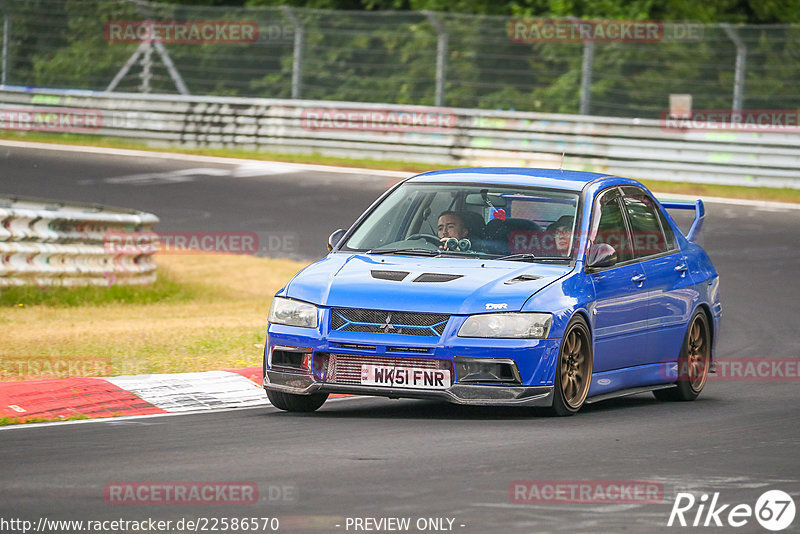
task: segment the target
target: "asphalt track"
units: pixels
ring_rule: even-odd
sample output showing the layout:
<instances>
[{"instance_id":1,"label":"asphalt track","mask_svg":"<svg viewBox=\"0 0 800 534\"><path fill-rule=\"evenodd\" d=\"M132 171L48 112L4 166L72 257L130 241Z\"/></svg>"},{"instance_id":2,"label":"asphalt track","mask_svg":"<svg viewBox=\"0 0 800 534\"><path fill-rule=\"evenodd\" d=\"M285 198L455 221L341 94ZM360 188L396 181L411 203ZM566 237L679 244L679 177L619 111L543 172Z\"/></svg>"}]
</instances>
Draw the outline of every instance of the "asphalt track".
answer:
<instances>
[{"instance_id":1,"label":"asphalt track","mask_svg":"<svg viewBox=\"0 0 800 534\"><path fill-rule=\"evenodd\" d=\"M800 508L800 378L786 381L711 381L699 399L691 403L660 403L647 394L590 405L572 418L549 418L536 411L458 407L422 401L363 398L330 401L314 415L292 415L270 408L98 422L21 427L0 430L0 519L142 520L211 517L279 517L283 532L366 532L347 527L347 518L409 517L415 533L417 518L452 518L455 532L730 532L731 527L665 527L677 492L719 493L719 503L754 505L764 490L779 489L791 494ZM161 217L160 231L246 231L264 234L287 232L297 237L295 250L262 250L263 254L311 259L322 256L329 231L347 225L396 178L360 173L328 173L268 164L236 165L143 157L125 157L0 147L0 194L17 194L112 204L154 212ZM704 232L705 245L721 275L724 312L723 334L717 351L720 360L747 357L800 359L797 325L800 321L800 210L710 203ZM132 481L248 481L259 485L259 503L239 506L123 506L106 504L103 491L107 484ZM663 483L664 501L651 504L515 504L510 501L509 485L516 481L643 480ZM753 517L735 532L768 532ZM800 531L800 516L785 532ZM691 524L697 509L685 515Z\"/></svg>"}]
</instances>

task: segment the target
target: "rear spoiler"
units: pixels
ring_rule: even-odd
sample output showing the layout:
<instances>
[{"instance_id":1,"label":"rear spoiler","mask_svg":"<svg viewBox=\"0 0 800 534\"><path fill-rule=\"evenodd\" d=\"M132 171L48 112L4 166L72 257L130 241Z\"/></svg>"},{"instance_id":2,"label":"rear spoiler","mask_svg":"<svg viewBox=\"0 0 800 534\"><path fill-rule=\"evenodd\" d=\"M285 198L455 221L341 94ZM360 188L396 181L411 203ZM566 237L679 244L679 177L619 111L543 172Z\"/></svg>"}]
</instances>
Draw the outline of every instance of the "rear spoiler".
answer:
<instances>
[{"instance_id":1,"label":"rear spoiler","mask_svg":"<svg viewBox=\"0 0 800 534\"><path fill-rule=\"evenodd\" d=\"M696 243L703 225L705 214L704 202L699 199L695 203L687 202L660 202L662 206L668 209L684 209L686 210L695 209L695 218L689 231L686 237L688 241Z\"/></svg>"}]
</instances>

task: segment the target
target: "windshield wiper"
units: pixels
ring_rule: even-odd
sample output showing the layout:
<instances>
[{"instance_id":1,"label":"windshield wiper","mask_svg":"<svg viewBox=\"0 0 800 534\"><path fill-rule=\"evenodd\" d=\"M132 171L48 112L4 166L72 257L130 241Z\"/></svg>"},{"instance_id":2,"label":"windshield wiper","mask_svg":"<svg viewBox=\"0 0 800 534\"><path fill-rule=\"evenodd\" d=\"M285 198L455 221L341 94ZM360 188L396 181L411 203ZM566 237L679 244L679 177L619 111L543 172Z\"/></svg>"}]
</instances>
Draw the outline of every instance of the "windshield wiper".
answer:
<instances>
[{"instance_id":1,"label":"windshield wiper","mask_svg":"<svg viewBox=\"0 0 800 534\"><path fill-rule=\"evenodd\" d=\"M498 257L493 259L497 260L520 261L567 261L571 259L568 257L551 257L537 256L531 253L519 253Z\"/></svg>"},{"instance_id":2,"label":"windshield wiper","mask_svg":"<svg viewBox=\"0 0 800 534\"><path fill-rule=\"evenodd\" d=\"M375 249L369 250L365 253L378 255L385 254L406 254L413 255L436 256L440 256L443 251L416 247L410 248L388 249Z\"/></svg>"},{"instance_id":3,"label":"windshield wiper","mask_svg":"<svg viewBox=\"0 0 800 534\"><path fill-rule=\"evenodd\" d=\"M530 253L515 253L517 254L512 254L498 257L493 259L498 260L507 260L514 261L518 260L523 261L534 260L538 259L534 254Z\"/></svg>"}]
</instances>

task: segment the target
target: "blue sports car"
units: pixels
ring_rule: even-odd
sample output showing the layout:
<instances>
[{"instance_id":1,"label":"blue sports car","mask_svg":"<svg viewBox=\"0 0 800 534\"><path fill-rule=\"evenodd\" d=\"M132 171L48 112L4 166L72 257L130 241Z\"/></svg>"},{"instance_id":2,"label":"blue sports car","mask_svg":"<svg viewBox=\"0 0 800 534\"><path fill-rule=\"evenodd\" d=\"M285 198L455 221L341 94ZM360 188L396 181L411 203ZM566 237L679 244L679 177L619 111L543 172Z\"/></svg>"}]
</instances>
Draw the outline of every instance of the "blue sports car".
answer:
<instances>
[{"instance_id":1,"label":"blue sports car","mask_svg":"<svg viewBox=\"0 0 800 534\"><path fill-rule=\"evenodd\" d=\"M650 390L660 400L694 400L706 384L722 319L718 275L697 239L704 217L703 203L660 203L641 183L628 178L587 172L518 168L463 168L423 173L398 183L377 200L348 230L338 230L329 237L329 255L298 273L272 300L264 358L264 387L273 406L298 413L316 410L334 393L440 400L459 404L541 406L558 415L572 415L586 403ZM695 209L695 220L686 236L678 227L666 209Z\"/></svg>"}]
</instances>

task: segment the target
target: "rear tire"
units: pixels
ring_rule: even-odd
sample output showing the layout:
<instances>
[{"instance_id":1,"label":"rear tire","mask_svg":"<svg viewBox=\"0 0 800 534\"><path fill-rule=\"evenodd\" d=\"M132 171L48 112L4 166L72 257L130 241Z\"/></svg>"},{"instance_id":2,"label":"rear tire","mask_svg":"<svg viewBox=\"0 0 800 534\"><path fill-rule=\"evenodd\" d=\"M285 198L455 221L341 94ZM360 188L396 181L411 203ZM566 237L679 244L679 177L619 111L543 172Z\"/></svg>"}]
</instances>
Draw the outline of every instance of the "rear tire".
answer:
<instances>
[{"instance_id":1,"label":"rear tire","mask_svg":"<svg viewBox=\"0 0 800 534\"><path fill-rule=\"evenodd\" d=\"M591 381L593 365L593 352L590 332L585 320L579 316L575 316L567 326L562 342L556 367L554 386L554 395L551 413L557 416L565 416L574 415L583 405L586 399Z\"/></svg>"},{"instance_id":2,"label":"rear tire","mask_svg":"<svg viewBox=\"0 0 800 534\"><path fill-rule=\"evenodd\" d=\"M662 401L692 401L698 397L706 383L711 362L711 338L709 324L707 316L703 311L697 311L689 324L678 360L678 378L674 388L653 391L655 398Z\"/></svg>"},{"instance_id":3,"label":"rear tire","mask_svg":"<svg viewBox=\"0 0 800 534\"><path fill-rule=\"evenodd\" d=\"M322 406L327 399L329 395L328 393L317 393L309 395L304 395L292 394L270 390L267 390L267 395L272 405L282 410L290 412L311 412L315 411Z\"/></svg>"}]
</instances>

